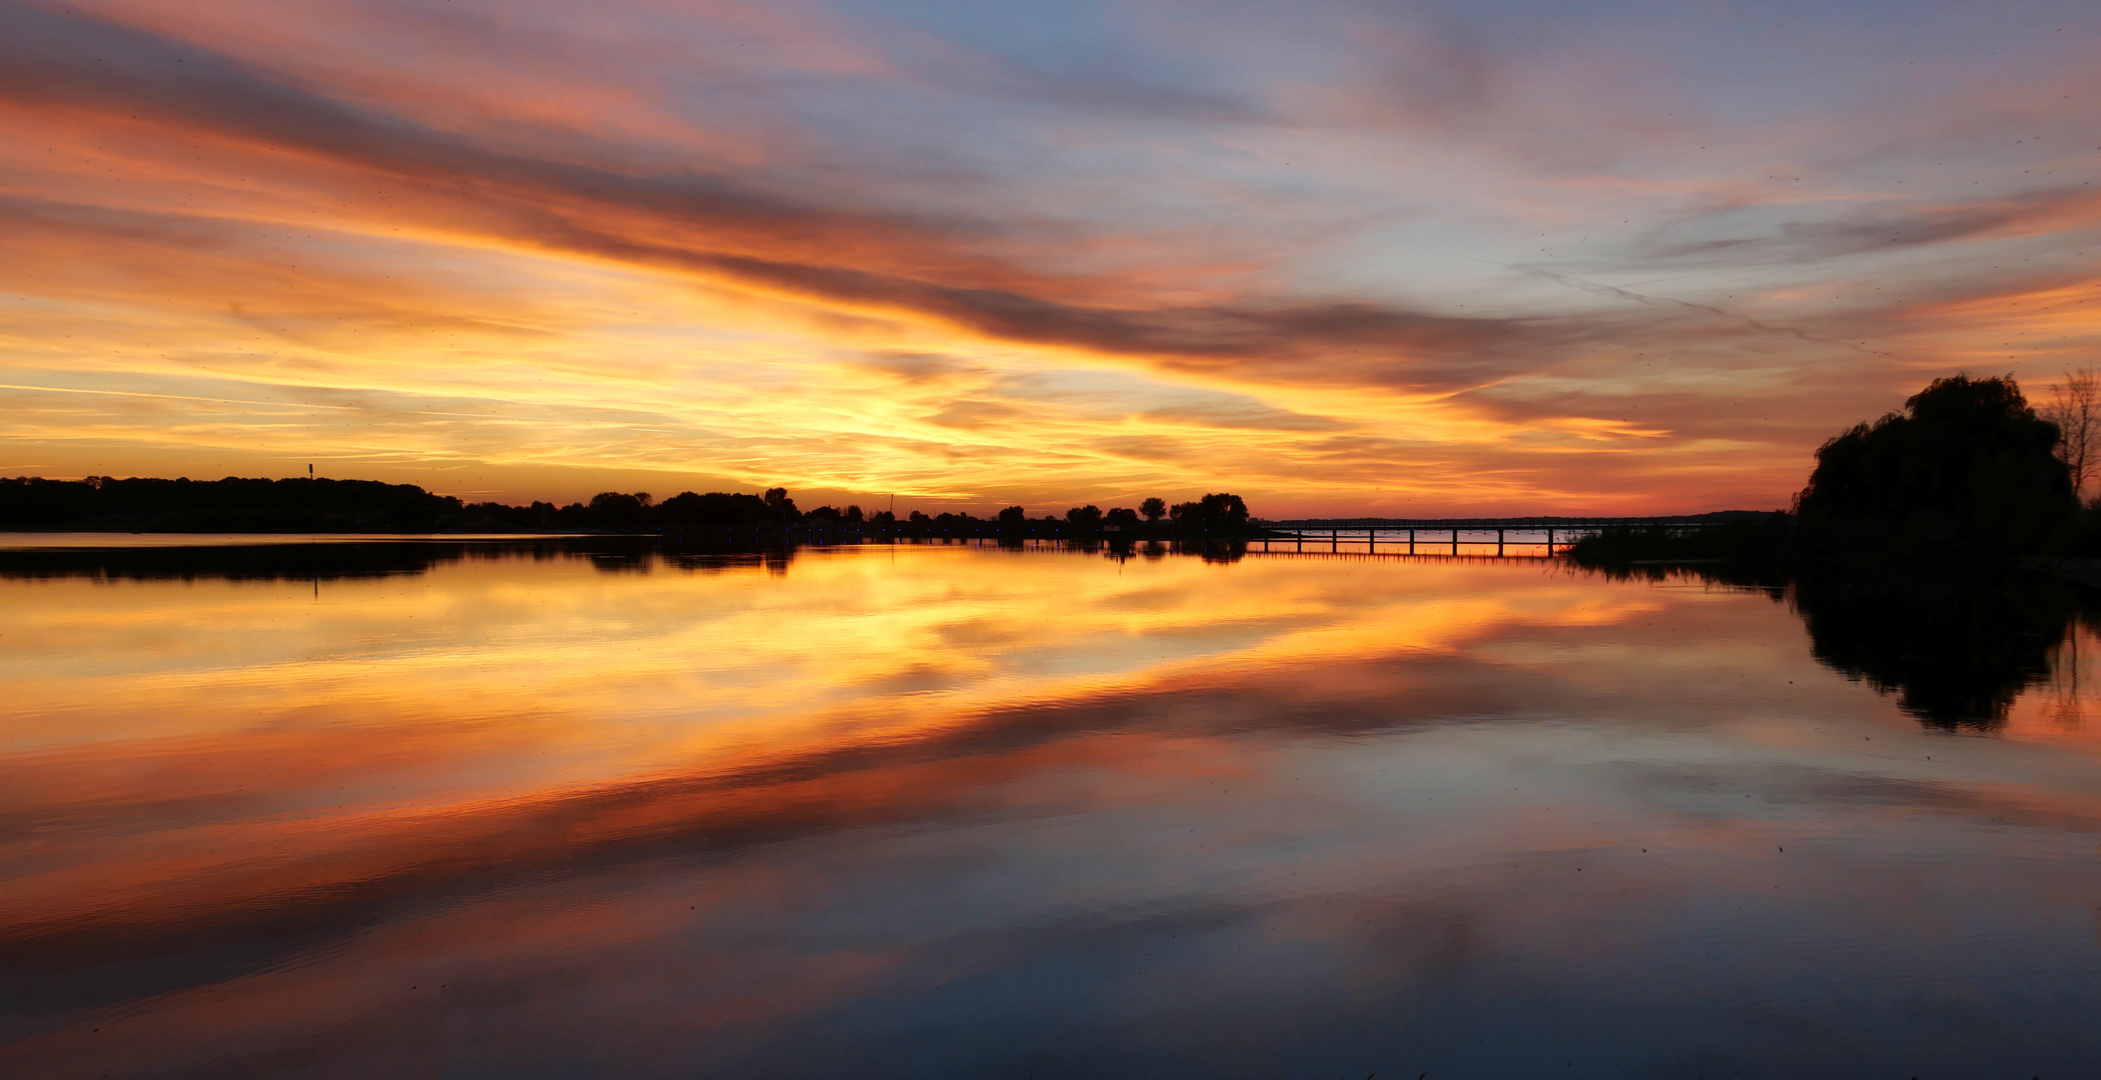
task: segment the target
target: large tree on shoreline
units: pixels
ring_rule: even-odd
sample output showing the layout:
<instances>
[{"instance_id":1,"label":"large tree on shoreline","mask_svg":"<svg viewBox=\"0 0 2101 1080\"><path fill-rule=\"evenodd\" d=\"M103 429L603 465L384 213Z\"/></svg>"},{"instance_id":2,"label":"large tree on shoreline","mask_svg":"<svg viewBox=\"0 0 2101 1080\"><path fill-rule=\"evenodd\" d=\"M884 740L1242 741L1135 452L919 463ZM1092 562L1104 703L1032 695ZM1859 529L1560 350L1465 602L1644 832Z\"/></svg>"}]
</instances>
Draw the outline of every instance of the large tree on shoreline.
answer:
<instances>
[{"instance_id":1,"label":"large tree on shoreline","mask_svg":"<svg viewBox=\"0 0 2101 1080\"><path fill-rule=\"evenodd\" d=\"M1957 533L1994 540L2016 549L2028 549L2078 507L2069 470L2055 453L2061 437L2057 425L2035 414L2011 376L1976 379L1961 374L1935 381L1905 402L1905 411L1852 427L1817 450L1817 465L1795 505L1805 526L1826 527L1870 523L1883 530L1897 524L1912 533Z\"/></svg>"}]
</instances>

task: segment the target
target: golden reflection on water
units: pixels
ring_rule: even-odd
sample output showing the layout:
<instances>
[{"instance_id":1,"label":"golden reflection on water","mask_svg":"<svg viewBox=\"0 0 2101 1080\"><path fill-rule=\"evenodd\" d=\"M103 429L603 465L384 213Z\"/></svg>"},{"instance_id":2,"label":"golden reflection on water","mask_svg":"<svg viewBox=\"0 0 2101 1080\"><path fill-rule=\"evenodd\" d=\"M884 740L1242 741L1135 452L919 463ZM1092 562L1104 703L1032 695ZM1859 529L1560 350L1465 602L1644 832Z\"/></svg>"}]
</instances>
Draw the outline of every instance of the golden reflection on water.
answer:
<instances>
[{"instance_id":1,"label":"golden reflection on water","mask_svg":"<svg viewBox=\"0 0 2101 1080\"><path fill-rule=\"evenodd\" d=\"M1320 973L1381 1001L1497 945L1557 971L1616 972L1649 1001L1691 975L1669 950L1638 962L1660 923L1711 949L1721 931L1694 896L1772 899L1774 873L1828 907L1770 915L1788 943L1916 904L1903 880L1832 869L1872 835L1910 872L2013 821L2092 836L2101 813L2091 734L2075 717L2092 691L2061 679L2023 695L1995 737L1927 732L1873 691L1816 665L1794 615L1762 594L1687 582L1611 584L1550 563L1252 557L1236 562L909 546L803 552L788 566L504 555L355 580L0 580L0 716L0 963L9 993L57 977L65 1000L15 999L0 1023L0 1064L150 1072L231 1054L258 1072L296 1061L349 1075L391 1063L429 1072L431 1038L403 986L471 984L508 1004L454 1002L483 1041L595 1026L628 1049L593 1060L674 1070L697 1045L737 1062L771 1026L941 984L924 966L985 978L1043 960L1012 939L1028 927L1134 912L1263 911L1211 954L1118 974L1095 988L1132 1016L1252 964L1277 966L1247 987L1274 995ZM2059 893L2094 878L2083 859L2048 870ZM335 1028L360 1034L332 1051L285 1047ZM1742 992L1801 996L1768 971ZM2043 870L2015 862L1994 887L2018 888ZM1553 890L1519 883L1544 861L1556 865ZM178 962L250 947L263 959ZM1249 1005L1218 989L1218 1017Z\"/></svg>"},{"instance_id":2,"label":"golden reflection on water","mask_svg":"<svg viewBox=\"0 0 2101 1080\"><path fill-rule=\"evenodd\" d=\"M1483 575L1469 564L1418 563L1404 576L1352 565L1311 574L1286 560L1223 566L1182 558L1124 565L1080 554L1045 556L980 549L906 547L890 553L805 553L783 577L748 571L684 572L659 561L647 573L598 571L585 559L472 561L376 582L152 583L67 580L12 584L0 676L10 688L9 752L106 754L109 743L242 737L334 739L346 725L414 741L418 758L506 746L560 755L543 768L577 781L691 767L713 756L899 734L976 709L1080 695L1231 665L1444 649L1510 621L1579 627L1623 621L1658 605L1636 589L1605 596L1568 588L1553 570L1495 571L1492 591L1471 587Z\"/></svg>"},{"instance_id":3,"label":"golden reflection on water","mask_svg":"<svg viewBox=\"0 0 2101 1080\"><path fill-rule=\"evenodd\" d=\"M663 561L608 573L584 558L467 560L421 575L352 582L13 582L0 679L9 689L3 806L56 817L65 843L39 849L0 905L0 919L36 921L73 906L79 893L195 888L206 871L253 875L275 860L303 865L286 873L368 875L337 851L592 787L711 772L913 738L987 712L1203 679L1236 667L1450 649L1509 622L1578 627L1628 619L1658 606L1638 591L1595 596L1541 566L1493 573L1494 588L1469 564L1418 563L1406 576L1348 563L1314 573L1286 560L1220 566L1189 558L1119 563L1079 554L1041 555L956 547L907 547L895 551L804 554L784 576L749 567L690 573Z\"/></svg>"}]
</instances>

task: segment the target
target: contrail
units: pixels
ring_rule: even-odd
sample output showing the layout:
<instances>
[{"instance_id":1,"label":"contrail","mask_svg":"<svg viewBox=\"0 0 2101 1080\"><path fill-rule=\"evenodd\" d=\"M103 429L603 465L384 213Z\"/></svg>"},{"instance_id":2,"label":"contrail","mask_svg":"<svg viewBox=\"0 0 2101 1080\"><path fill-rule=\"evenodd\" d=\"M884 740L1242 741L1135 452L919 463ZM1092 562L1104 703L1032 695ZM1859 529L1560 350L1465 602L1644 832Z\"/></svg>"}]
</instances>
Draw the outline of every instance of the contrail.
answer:
<instances>
[{"instance_id":1,"label":"contrail","mask_svg":"<svg viewBox=\"0 0 2101 1080\"><path fill-rule=\"evenodd\" d=\"M1716 306L1699 304L1672 298L1657 298L1535 267L1511 267L1521 271L1543 276L1565 286L1599 295L1623 299L1650 306L1674 306L1716 315L1742 324L1759 332L1788 334L1806 342L1843 345L1860 352L1871 352L1856 343L1820 337L1795 327L1773 327L1754 319Z\"/></svg>"}]
</instances>

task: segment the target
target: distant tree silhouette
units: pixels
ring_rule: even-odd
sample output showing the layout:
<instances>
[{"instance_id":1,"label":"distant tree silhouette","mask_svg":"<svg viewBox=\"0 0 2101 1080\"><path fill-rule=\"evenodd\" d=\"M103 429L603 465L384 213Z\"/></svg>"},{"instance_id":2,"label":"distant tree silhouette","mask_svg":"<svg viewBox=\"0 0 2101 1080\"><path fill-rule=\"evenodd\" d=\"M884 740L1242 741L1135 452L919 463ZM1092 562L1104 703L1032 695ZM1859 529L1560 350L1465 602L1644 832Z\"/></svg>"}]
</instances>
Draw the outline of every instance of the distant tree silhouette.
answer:
<instances>
[{"instance_id":1,"label":"distant tree silhouette","mask_svg":"<svg viewBox=\"0 0 2101 1080\"><path fill-rule=\"evenodd\" d=\"M765 491L763 498L770 517L777 522L783 524L793 523L801 518L801 514L785 489L776 487Z\"/></svg>"},{"instance_id":2,"label":"distant tree silhouette","mask_svg":"<svg viewBox=\"0 0 2101 1080\"><path fill-rule=\"evenodd\" d=\"M1134 529L1139 524L1139 514L1130 508L1118 507L1108 510L1103 518L1103 524L1125 530Z\"/></svg>"},{"instance_id":3,"label":"distant tree silhouette","mask_svg":"<svg viewBox=\"0 0 2101 1080\"><path fill-rule=\"evenodd\" d=\"M988 523L966 513L944 512L928 521L919 531L923 535L934 535L954 537L982 535ZM914 513L914 520L924 520L922 515ZM1026 520L1016 516L1015 522Z\"/></svg>"},{"instance_id":4,"label":"distant tree silhouette","mask_svg":"<svg viewBox=\"0 0 2101 1080\"><path fill-rule=\"evenodd\" d=\"M772 515L772 510L759 495L717 492L701 495L686 491L662 503L657 509L657 520L664 525L735 529L751 529Z\"/></svg>"},{"instance_id":5,"label":"distant tree silhouette","mask_svg":"<svg viewBox=\"0 0 2101 1080\"><path fill-rule=\"evenodd\" d=\"M603 492L594 496L588 508L594 523L603 528L622 529L634 529L641 527L644 510L650 505L650 496L646 493L633 493Z\"/></svg>"},{"instance_id":6,"label":"distant tree silhouette","mask_svg":"<svg viewBox=\"0 0 2101 1080\"><path fill-rule=\"evenodd\" d=\"M999 511L997 521L1003 527L1017 526L1026 523L1026 514L1024 508L1020 506L1010 506Z\"/></svg>"},{"instance_id":7,"label":"distant tree silhouette","mask_svg":"<svg viewBox=\"0 0 2101 1080\"><path fill-rule=\"evenodd\" d=\"M1244 527L1249 517L1248 510L1240 496L1225 493L1206 494L1199 500L1175 505L1170 511L1171 518L1177 527L1203 529Z\"/></svg>"},{"instance_id":8,"label":"distant tree silhouette","mask_svg":"<svg viewBox=\"0 0 2101 1080\"><path fill-rule=\"evenodd\" d=\"M1075 532L1093 532L1098 530L1103 522L1103 512L1096 506L1090 504L1085 506L1072 508L1068 510L1065 516L1065 523Z\"/></svg>"},{"instance_id":9,"label":"distant tree silhouette","mask_svg":"<svg viewBox=\"0 0 2101 1080\"><path fill-rule=\"evenodd\" d=\"M1854 427L1825 443L1816 453L1817 465L1795 505L1805 526L1830 532L1849 530L1873 535L1884 549L1941 545L1965 537L2017 550L2033 549L2052 529L2064 526L2077 506L2069 471L2054 453L2060 438L2056 425L2035 415L2011 377L1973 379L1959 375L1935 381L1905 402L1907 411Z\"/></svg>"},{"instance_id":10,"label":"distant tree silhouette","mask_svg":"<svg viewBox=\"0 0 2101 1080\"><path fill-rule=\"evenodd\" d=\"M1148 497L1140 503L1139 511L1148 522L1157 522L1168 514L1168 507L1163 499L1156 497Z\"/></svg>"}]
</instances>

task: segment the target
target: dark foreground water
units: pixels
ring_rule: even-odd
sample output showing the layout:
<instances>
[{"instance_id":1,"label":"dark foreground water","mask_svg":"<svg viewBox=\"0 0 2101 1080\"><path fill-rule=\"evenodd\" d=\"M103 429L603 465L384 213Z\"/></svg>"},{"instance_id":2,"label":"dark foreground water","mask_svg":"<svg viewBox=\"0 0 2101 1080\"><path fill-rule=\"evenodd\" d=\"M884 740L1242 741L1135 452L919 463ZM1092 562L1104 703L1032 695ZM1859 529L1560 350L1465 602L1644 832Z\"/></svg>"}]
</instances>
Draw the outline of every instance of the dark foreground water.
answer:
<instances>
[{"instance_id":1,"label":"dark foreground water","mask_svg":"<svg viewBox=\"0 0 2101 1080\"><path fill-rule=\"evenodd\" d=\"M1617 583L1548 563L1252 555L1236 561L926 546L698 558L582 545L396 544L0 553L0 1076L1202 1077L2094 1077L2101 1066L2101 716L2077 669L2101 661L2056 585L1874 619L1864 606L1675 579Z\"/></svg>"}]
</instances>

